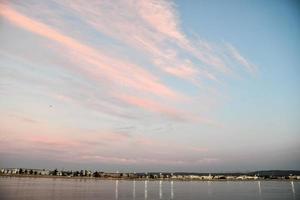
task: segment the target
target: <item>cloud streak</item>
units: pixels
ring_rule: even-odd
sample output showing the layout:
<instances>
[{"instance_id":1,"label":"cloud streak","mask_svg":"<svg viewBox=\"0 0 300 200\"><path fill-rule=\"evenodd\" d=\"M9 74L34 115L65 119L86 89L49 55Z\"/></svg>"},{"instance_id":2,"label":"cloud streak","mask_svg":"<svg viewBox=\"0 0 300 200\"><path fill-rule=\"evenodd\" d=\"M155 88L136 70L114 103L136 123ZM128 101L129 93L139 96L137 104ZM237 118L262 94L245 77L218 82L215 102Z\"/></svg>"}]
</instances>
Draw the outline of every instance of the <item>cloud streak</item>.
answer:
<instances>
[{"instance_id":1,"label":"cloud streak","mask_svg":"<svg viewBox=\"0 0 300 200\"><path fill-rule=\"evenodd\" d=\"M191 164L196 160L206 160L208 148L192 148L176 143L169 144L164 141L158 141L155 139L141 135L134 137L127 133L121 133L110 131L87 130L57 129L53 126L44 124L34 125L31 122L23 121L23 117L11 117L14 123L20 123L20 130L26 125L26 134L15 130L11 127L4 128L3 125L0 130L6 136L0 139L0 154L14 154L18 155L23 154L26 158L29 154L37 159L51 158L52 160L74 163L98 163L103 164L107 163L114 164L136 165L147 164L178 165L187 165ZM78 135L77 132L84 132L84 135ZM183 155L188 152L190 156ZM139 152L135 152L138 147ZM197 155L192 155L196 151ZM119 152L116 155L115 151ZM176 153L181 151L181 154ZM169 157L166 160L165 156ZM48 132L53 134L47 134Z\"/></svg>"},{"instance_id":2,"label":"cloud streak","mask_svg":"<svg viewBox=\"0 0 300 200\"><path fill-rule=\"evenodd\" d=\"M12 38L17 41L2 47L0 56L6 59L2 68L9 76L5 77L6 100L15 105L8 107L0 107L8 115L2 114L0 128L2 132L0 153L33 153L38 159L44 156L56 160L72 162L88 162L138 165L140 163L171 165L188 165L214 163L219 161L200 139L204 127L214 128L220 124L213 113L224 100L226 95L223 87L228 79L234 78L234 75L244 75L255 74L258 68L244 57L231 43L214 43L202 40L197 34L191 35L182 29L180 14L172 1L145 0L137 1L132 0L102 1L65 0L43 1L31 0L27 2L0 2L0 15L4 25L9 30L26 35L24 41L12 34ZM195 134L197 139L188 141L189 132ZM132 128L120 131L116 130L119 126ZM34 51L43 50L42 52L31 52L27 54L23 50L30 50ZM182 140L177 138L179 133L184 136Z\"/></svg>"},{"instance_id":3,"label":"cloud streak","mask_svg":"<svg viewBox=\"0 0 300 200\"><path fill-rule=\"evenodd\" d=\"M242 56L234 46L230 44L226 44L227 49L228 47L229 53L240 65L241 65L245 67L247 71L253 74L255 74L257 72L257 68L254 64L250 63L247 59Z\"/></svg>"},{"instance_id":4,"label":"cloud streak","mask_svg":"<svg viewBox=\"0 0 300 200\"><path fill-rule=\"evenodd\" d=\"M146 94L149 93L158 97L167 98L170 100L179 100L185 98L181 94L171 89L160 82L158 77L156 77L147 71L131 63L128 63L124 60L120 60L112 58L99 51L80 42L42 23L25 16L5 5L2 5L2 11L1 15L13 23L13 24L33 33L56 42L68 51L70 57L76 56L75 60L81 63L80 71L84 72L88 76L97 81L101 77L110 81L114 84L119 85L123 90L125 86L142 94ZM168 115L177 112L165 107L159 103L152 100L146 100L142 103L137 101L129 101L129 95L127 99L118 97L118 100L122 100L126 103L140 107L147 108L145 110L158 111L159 113L164 112ZM70 100L70 98L65 96L63 100ZM90 66L88 67L81 67L87 64ZM149 102L152 102L151 110ZM156 107L160 109L154 109L154 103ZM58 94L57 96L61 97L63 96ZM132 95L131 100L134 98Z\"/></svg>"},{"instance_id":5,"label":"cloud streak","mask_svg":"<svg viewBox=\"0 0 300 200\"><path fill-rule=\"evenodd\" d=\"M103 73L112 80L120 82L129 86L136 89L141 90L155 94L161 96L176 97L176 93L171 90L159 82L156 77L155 77L146 71L125 61L117 61L104 55L102 51L100 55L96 50L77 41L76 40L61 33L40 22L33 20L6 6L2 5L1 11L2 9L1 15L9 20L18 26L41 36L46 38L57 42L70 51L74 51L80 53L82 58L86 63L93 64L98 68L94 69L85 69L88 73L95 74ZM130 74L126 73L129 71L131 72ZM123 74L125 70L126 74Z\"/></svg>"},{"instance_id":6,"label":"cloud streak","mask_svg":"<svg viewBox=\"0 0 300 200\"><path fill-rule=\"evenodd\" d=\"M66 7L70 7L74 11L85 21L99 31L130 46L138 49L142 51L156 67L169 74L180 78L190 80L196 84L195 77L213 80L217 80L218 73L225 74L232 73L232 69L228 66L233 62L226 62L224 56L228 55L227 59L237 61L246 68L250 67L249 61L242 57L237 50L226 46L220 45L216 46L196 39L192 40L187 37L180 28L180 23L178 15L172 2L168 1L158 1L154 0L148 1L121 1L114 3L108 1L98 2L94 2L89 5L85 5L84 1L79 1L75 4L63 1L60 3ZM191 58L197 58L200 64L194 64ZM107 26L108 20L115 22ZM126 12L121 11L126 10Z\"/></svg>"}]
</instances>

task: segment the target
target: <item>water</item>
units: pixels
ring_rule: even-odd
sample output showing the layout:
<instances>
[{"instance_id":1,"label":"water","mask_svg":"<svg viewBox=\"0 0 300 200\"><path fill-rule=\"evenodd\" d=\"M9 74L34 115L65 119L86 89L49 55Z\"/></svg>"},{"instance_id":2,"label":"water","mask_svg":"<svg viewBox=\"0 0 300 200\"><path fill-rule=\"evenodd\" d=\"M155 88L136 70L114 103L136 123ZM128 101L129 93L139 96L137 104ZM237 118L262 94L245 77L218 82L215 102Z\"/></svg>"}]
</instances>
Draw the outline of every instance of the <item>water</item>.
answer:
<instances>
[{"instance_id":1,"label":"water","mask_svg":"<svg viewBox=\"0 0 300 200\"><path fill-rule=\"evenodd\" d=\"M282 200L300 200L300 181L220 181L156 181L146 181L114 180L77 179L47 178L34 178L0 177L0 200L48 200L52 199L63 200L95 199L100 200L178 200L221 200L225 199L236 200L240 199L259 200L275 199Z\"/></svg>"}]
</instances>

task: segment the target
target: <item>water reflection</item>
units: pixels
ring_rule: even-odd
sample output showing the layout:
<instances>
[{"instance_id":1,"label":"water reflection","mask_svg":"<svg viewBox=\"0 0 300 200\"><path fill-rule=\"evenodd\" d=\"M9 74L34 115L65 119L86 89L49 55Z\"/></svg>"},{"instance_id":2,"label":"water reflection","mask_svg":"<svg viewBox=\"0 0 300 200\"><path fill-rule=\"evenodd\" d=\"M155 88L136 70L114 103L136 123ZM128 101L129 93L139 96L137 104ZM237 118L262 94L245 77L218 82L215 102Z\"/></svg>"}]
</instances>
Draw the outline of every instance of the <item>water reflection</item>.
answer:
<instances>
[{"instance_id":1,"label":"water reflection","mask_svg":"<svg viewBox=\"0 0 300 200\"><path fill-rule=\"evenodd\" d=\"M294 200L296 199L295 194L294 182L292 180L291 183L293 197Z\"/></svg>"},{"instance_id":2,"label":"water reflection","mask_svg":"<svg viewBox=\"0 0 300 200\"><path fill-rule=\"evenodd\" d=\"M171 181L171 199L175 198L174 197L174 194L173 181Z\"/></svg>"},{"instance_id":3,"label":"water reflection","mask_svg":"<svg viewBox=\"0 0 300 200\"><path fill-rule=\"evenodd\" d=\"M118 198L118 188L119 180L116 180L115 187L115 199L117 200Z\"/></svg>"},{"instance_id":4,"label":"water reflection","mask_svg":"<svg viewBox=\"0 0 300 200\"><path fill-rule=\"evenodd\" d=\"M300 186L300 182L291 180L287 181L267 181L259 180L251 182L244 181L236 182L232 181L227 183L223 181L215 182L213 181L209 182L202 181L182 182L160 181L138 180L134 181L114 180L88 180L48 178L9 178L0 176L0 199L8 199L12 200L27 199L38 199L49 200L53 199L64 200L78 200L82 199L97 200L102 199L109 200L113 199L118 200L129 200L152 199L159 200L166 199L171 200L179 199L192 200L197 199L208 200L239 199L244 198L253 200L272 199L277 199L294 200L299 199Z\"/></svg>"},{"instance_id":5,"label":"water reflection","mask_svg":"<svg viewBox=\"0 0 300 200\"><path fill-rule=\"evenodd\" d=\"M136 195L136 181L134 179L133 184L133 199L135 199Z\"/></svg>"},{"instance_id":6,"label":"water reflection","mask_svg":"<svg viewBox=\"0 0 300 200\"><path fill-rule=\"evenodd\" d=\"M259 195L259 199L261 199L261 183L262 182L258 181L258 189Z\"/></svg>"},{"instance_id":7,"label":"water reflection","mask_svg":"<svg viewBox=\"0 0 300 200\"><path fill-rule=\"evenodd\" d=\"M208 187L207 186L208 191L208 195L209 197L212 196L212 192L211 181L207 181Z\"/></svg>"},{"instance_id":8,"label":"water reflection","mask_svg":"<svg viewBox=\"0 0 300 200\"><path fill-rule=\"evenodd\" d=\"M159 199L162 199L162 181L160 179L159 184Z\"/></svg>"},{"instance_id":9,"label":"water reflection","mask_svg":"<svg viewBox=\"0 0 300 200\"><path fill-rule=\"evenodd\" d=\"M144 190L145 199L147 199L148 195L147 185L147 181L145 181L145 192Z\"/></svg>"}]
</instances>

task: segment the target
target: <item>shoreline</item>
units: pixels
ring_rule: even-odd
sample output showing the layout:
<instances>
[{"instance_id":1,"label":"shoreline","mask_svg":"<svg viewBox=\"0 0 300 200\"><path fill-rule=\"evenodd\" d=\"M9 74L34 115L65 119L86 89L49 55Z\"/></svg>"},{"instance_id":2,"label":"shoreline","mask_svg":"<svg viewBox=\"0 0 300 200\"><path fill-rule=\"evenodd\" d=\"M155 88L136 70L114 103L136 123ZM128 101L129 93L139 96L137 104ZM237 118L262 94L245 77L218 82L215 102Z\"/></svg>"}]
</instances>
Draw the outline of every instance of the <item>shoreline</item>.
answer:
<instances>
[{"instance_id":1,"label":"shoreline","mask_svg":"<svg viewBox=\"0 0 300 200\"><path fill-rule=\"evenodd\" d=\"M1 177L12 178L36 178L57 179L66 179L73 180L71 179L84 180L111 180L138 181L174 181L183 182L196 181L207 182L211 181L216 182L214 181L221 182L228 182L226 181L235 182L242 182L263 181L279 181L281 182L300 181L299 179L248 179L242 180L238 179L209 179L211 180L205 179L193 179L183 178L179 179L169 178L157 178L153 179L149 178L122 178L102 177L83 177L77 176L79 177L73 176L70 177L66 176L61 176L41 175L6 175L0 174L0 179Z\"/></svg>"}]
</instances>

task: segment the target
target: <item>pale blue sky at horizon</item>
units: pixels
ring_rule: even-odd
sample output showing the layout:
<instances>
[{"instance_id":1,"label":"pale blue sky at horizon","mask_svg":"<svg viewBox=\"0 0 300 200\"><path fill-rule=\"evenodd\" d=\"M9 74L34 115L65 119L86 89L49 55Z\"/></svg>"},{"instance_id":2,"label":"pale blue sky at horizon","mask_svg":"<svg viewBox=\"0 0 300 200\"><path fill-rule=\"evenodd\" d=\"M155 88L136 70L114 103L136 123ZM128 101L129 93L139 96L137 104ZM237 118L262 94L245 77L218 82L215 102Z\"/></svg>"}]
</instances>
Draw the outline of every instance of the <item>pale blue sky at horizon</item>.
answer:
<instances>
[{"instance_id":1,"label":"pale blue sky at horizon","mask_svg":"<svg viewBox=\"0 0 300 200\"><path fill-rule=\"evenodd\" d=\"M102 169L108 171L213 171L243 171L269 169L300 169L300 95L299 91L300 79L300 4L295 1L190 1L125 1L71 1L65 0L42 1L30 0L26 1L2 1L0 5L0 167L73 168Z\"/></svg>"}]
</instances>

